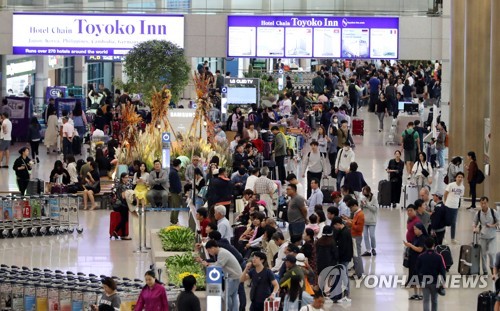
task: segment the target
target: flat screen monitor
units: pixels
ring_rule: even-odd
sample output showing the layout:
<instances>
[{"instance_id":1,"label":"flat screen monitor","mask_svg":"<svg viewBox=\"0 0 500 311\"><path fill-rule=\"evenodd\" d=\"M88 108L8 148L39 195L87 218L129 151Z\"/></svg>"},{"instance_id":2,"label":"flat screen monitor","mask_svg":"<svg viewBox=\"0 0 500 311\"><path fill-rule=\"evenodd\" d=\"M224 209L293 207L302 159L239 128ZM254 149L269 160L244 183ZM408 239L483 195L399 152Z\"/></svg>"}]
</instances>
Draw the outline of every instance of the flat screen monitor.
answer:
<instances>
[{"instance_id":1,"label":"flat screen monitor","mask_svg":"<svg viewBox=\"0 0 500 311\"><path fill-rule=\"evenodd\" d=\"M419 108L419 104L411 103L405 103L404 106L404 112L407 112L409 114L418 113Z\"/></svg>"},{"instance_id":2,"label":"flat screen monitor","mask_svg":"<svg viewBox=\"0 0 500 311\"><path fill-rule=\"evenodd\" d=\"M412 102L403 101L399 101L398 104L398 110L400 111L404 111L405 104L411 104Z\"/></svg>"}]
</instances>

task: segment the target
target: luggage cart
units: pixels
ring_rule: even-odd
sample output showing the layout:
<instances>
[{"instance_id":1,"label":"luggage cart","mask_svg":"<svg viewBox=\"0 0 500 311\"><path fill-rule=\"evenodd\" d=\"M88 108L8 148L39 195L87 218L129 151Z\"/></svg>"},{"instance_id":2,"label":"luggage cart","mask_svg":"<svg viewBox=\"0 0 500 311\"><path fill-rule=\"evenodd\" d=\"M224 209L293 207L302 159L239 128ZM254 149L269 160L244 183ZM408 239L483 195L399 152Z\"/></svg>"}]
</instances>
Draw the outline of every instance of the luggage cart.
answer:
<instances>
[{"instance_id":1,"label":"luggage cart","mask_svg":"<svg viewBox=\"0 0 500 311\"><path fill-rule=\"evenodd\" d=\"M388 137L385 143L387 145L399 145L397 131L397 119L393 119L391 126L391 128L389 132Z\"/></svg>"},{"instance_id":2,"label":"luggage cart","mask_svg":"<svg viewBox=\"0 0 500 311\"><path fill-rule=\"evenodd\" d=\"M89 155L95 158L96 150L99 147L104 148L110 139L110 137L108 136L92 136L91 139L90 146L90 150Z\"/></svg>"},{"instance_id":3,"label":"luggage cart","mask_svg":"<svg viewBox=\"0 0 500 311\"><path fill-rule=\"evenodd\" d=\"M13 205L13 198L12 196L8 196L3 198L3 202L2 206L3 208L0 218L1 216L2 224L2 231L1 233L2 237L9 237L14 228L14 225L12 220L13 214L12 203Z\"/></svg>"},{"instance_id":4,"label":"luggage cart","mask_svg":"<svg viewBox=\"0 0 500 311\"><path fill-rule=\"evenodd\" d=\"M69 213L68 218L69 222L68 227L68 233L72 233L76 230L77 234L82 234L84 228L80 225L79 220L79 214L80 198L78 195L74 194L70 194L69 196L68 194L68 201Z\"/></svg>"},{"instance_id":5,"label":"luggage cart","mask_svg":"<svg viewBox=\"0 0 500 311\"><path fill-rule=\"evenodd\" d=\"M39 196L31 196L30 195L29 200L31 215L31 228L29 231L32 236L37 236L35 235L41 234L40 230L42 226L42 196L37 195Z\"/></svg>"}]
</instances>

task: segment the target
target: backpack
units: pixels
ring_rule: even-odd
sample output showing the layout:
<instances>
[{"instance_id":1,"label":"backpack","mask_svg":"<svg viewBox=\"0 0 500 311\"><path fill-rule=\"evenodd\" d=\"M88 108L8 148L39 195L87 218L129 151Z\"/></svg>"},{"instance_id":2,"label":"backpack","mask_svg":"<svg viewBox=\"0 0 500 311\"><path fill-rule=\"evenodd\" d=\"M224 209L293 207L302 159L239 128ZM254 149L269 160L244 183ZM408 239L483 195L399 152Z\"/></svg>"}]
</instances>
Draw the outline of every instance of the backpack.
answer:
<instances>
[{"instance_id":1,"label":"backpack","mask_svg":"<svg viewBox=\"0 0 500 311\"><path fill-rule=\"evenodd\" d=\"M484 179L485 181L485 176L483 172L479 169L478 168L475 178L476 183L479 184L483 183Z\"/></svg>"},{"instance_id":2,"label":"backpack","mask_svg":"<svg viewBox=\"0 0 500 311\"><path fill-rule=\"evenodd\" d=\"M405 134L403 140L403 146L404 150L413 150L415 147L414 131L410 134L407 130L405 130Z\"/></svg>"},{"instance_id":3,"label":"backpack","mask_svg":"<svg viewBox=\"0 0 500 311\"><path fill-rule=\"evenodd\" d=\"M444 142L445 147L449 147L449 138L448 134L446 134Z\"/></svg>"},{"instance_id":4,"label":"backpack","mask_svg":"<svg viewBox=\"0 0 500 311\"><path fill-rule=\"evenodd\" d=\"M492 208L489 208L490 211L494 221L494 223L497 223L497 219L496 218L495 213ZM481 221L480 216L481 211L482 210L478 211L476 217L479 224L480 225L481 225Z\"/></svg>"}]
</instances>

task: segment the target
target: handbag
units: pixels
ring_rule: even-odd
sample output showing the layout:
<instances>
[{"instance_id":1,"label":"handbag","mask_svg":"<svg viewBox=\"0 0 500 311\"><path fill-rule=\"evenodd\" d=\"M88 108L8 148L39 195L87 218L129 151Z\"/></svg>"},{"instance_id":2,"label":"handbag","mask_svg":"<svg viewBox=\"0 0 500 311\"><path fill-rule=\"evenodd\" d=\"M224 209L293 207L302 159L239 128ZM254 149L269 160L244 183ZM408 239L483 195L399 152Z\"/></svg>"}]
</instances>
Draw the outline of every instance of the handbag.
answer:
<instances>
[{"instance_id":1,"label":"handbag","mask_svg":"<svg viewBox=\"0 0 500 311\"><path fill-rule=\"evenodd\" d=\"M198 193L198 197L203 198L201 199L206 200L206 198L208 190L208 186L206 186L208 185L204 186L200 189Z\"/></svg>"},{"instance_id":2,"label":"handbag","mask_svg":"<svg viewBox=\"0 0 500 311\"><path fill-rule=\"evenodd\" d=\"M408 247L406 247L404 251L403 258L403 267L408 268L409 268L410 265L409 260L410 252L410 248Z\"/></svg>"},{"instance_id":3,"label":"handbag","mask_svg":"<svg viewBox=\"0 0 500 311\"><path fill-rule=\"evenodd\" d=\"M422 168L421 172L424 177L427 178L429 175L429 171L425 169L422 165L420 161L419 162L419 163Z\"/></svg>"}]
</instances>

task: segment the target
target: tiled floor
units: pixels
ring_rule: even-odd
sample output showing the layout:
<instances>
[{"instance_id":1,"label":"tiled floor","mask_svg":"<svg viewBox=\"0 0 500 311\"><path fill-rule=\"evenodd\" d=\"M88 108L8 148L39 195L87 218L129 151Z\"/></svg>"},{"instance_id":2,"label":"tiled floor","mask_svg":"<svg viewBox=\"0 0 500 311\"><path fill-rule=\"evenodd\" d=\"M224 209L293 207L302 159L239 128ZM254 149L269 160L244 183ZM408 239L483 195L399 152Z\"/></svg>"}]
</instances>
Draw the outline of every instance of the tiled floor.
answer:
<instances>
[{"instance_id":1,"label":"tiled floor","mask_svg":"<svg viewBox=\"0 0 500 311\"><path fill-rule=\"evenodd\" d=\"M0 263L22 265L26 266L78 271L88 273L136 277L142 277L151 263L150 254L133 254L138 245L138 225L136 220L131 217L132 241L110 241L108 232L109 224L109 211L81 211L81 223L85 229L82 235L67 235L27 238L5 239L0 240ZM406 230L406 213L398 209L380 209L376 231L378 256L371 258L364 257L365 273L370 275L405 274L402 264L403 241ZM384 145L390 126L390 119L386 119L386 132L380 134L377 130L377 117L362 111L361 115L365 118L365 137L354 137L356 144L356 160L368 183L376 190L379 180L385 178L385 168L394 151L398 147ZM406 289L385 289L381 288L371 289L363 287L352 291L352 303L348 305L327 305L326 310L362 309L379 310L422 310L422 303L408 301L410 291ZM439 297L440 310L473 310L476 306L478 292L492 288L490 283L487 289L448 289L446 297ZM457 239L463 243L471 243L471 231L472 213L465 210L459 210ZM55 155L47 156L42 146L41 162L34 171L34 177L48 178L49 173L55 159ZM0 172L0 191L15 190L14 171L3 169ZM157 228L168 225L168 214L158 212L148 214L148 227ZM457 274L459 245L450 245L455 263L451 270L451 274ZM12 148L13 152L11 167L17 152L19 145ZM439 172L437 179L443 179ZM185 217L180 221L187 223ZM444 110L444 120L447 114ZM447 239L451 240L448 232Z\"/></svg>"}]
</instances>

